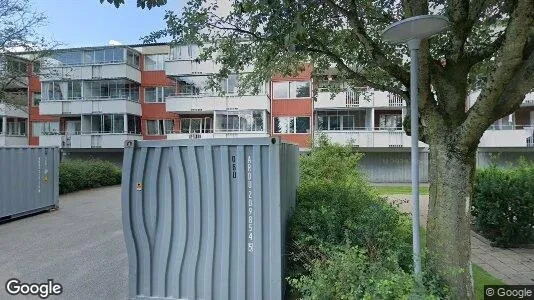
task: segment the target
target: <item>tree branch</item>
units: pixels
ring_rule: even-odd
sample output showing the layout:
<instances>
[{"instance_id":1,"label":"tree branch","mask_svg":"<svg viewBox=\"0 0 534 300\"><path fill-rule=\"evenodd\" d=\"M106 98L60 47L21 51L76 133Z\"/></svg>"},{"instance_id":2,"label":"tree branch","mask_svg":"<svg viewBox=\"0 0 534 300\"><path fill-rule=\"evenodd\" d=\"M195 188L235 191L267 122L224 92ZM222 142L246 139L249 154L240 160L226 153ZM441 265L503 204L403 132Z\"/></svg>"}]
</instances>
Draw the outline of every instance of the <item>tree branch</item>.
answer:
<instances>
[{"instance_id":1,"label":"tree branch","mask_svg":"<svg viewBox=\"0 0 534 300\"><path fill-rule=\"evenodd\" d=\"M529 56L524 55L526 49L529 35L531 30L534 25L534 0L518 0L516 10L512 13L510 22L505 34L505 39L497 57L489 74L486 83L474 105L468 110L466 119L459 128L459 134L464 145L470 148L477 142L489 125L502 114L498 108L500 101L505 97L511 100L505 100L509 107L515 107L521 103L523 98L519 96L524 90L534 79L531 69L533 62L532 53L527 53ZM514 99L510 99L508 94L515 95ZM530 71L530 77L526 76Z\"/></svg>"},{"instance_id":2,"label":"tree branch","mask_svg":"<svg viewBox=\"0 0 534 300\"><path fill-rule=\"evenodd\" d=\"M346 18L352 26L352 32L357 40L363 45L369 55L374 59L376 64L389 73L393 77L402 83L405 87L409 87L409 73L405 71L402 67L394 63L389 59L386 56L383 52L379 44L372 40L370 36L368 35L364 24L355 12L349 10L339 5L332 0L323 0L327 5Z\"/></svg>"}]
</instances>

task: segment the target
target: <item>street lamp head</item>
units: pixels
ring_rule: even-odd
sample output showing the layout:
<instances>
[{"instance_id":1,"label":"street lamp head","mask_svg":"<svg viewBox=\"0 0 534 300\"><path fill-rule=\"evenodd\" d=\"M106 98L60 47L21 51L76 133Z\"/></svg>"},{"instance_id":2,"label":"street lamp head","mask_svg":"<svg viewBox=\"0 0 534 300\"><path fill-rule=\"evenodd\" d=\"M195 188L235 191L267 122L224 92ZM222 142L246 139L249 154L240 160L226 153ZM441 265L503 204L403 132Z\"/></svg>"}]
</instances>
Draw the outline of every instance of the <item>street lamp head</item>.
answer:
<instances>
[{"instance_id":1,"label":"street lamp head","mask_svg":"<svg viewBox=\"0 0 534 300\"><path fill-rule=\"evenodd\" d=\"M383 40L395 43L404 43L413 40L419 40L419 41L432 36L445 30L449 26L449 22L446 17L434 15L421 15L409 18L394 23L389 26L383 31L382 36Z\"/></svg>"}]
</instances>

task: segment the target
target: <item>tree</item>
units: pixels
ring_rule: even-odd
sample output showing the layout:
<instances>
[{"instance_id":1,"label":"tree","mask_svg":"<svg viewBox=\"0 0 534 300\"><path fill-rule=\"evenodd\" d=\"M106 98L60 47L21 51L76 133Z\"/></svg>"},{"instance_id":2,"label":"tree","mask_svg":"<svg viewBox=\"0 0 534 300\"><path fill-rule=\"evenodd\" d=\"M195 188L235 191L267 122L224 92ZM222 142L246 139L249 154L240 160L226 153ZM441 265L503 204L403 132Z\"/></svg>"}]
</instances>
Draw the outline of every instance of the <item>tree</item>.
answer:
<instances>
[{"instance_id":1,"label":"tree","mask_svg":"<svg viewBox=\"0 0 534 300\"><path fill-rule=\"evenodd\" d=\"M429 176L430 184L430 201L427 228L427 246L430 252L432 265L427 266L444 277L453 290L454 299L473 299L470 253L470 198L475 168L476 150L483 133L493 122L514 112L534 86L534 0L473 0L469 1L447 0L379 0L285 0L257 1L251 0L233 1L224 9L218 5L220 1L188 0L180 16L169 10L166 15L167 28L155 32L145 38L145 42L153 42L166 37L174 42L199 44L203 47L202 59L215 58L222 67L218 76L242 72L247 65L253 65L253 72L245 76L241 87L252 87L276 74L293 74L306 63L313 63L315 76L321 76L333 63L338 71L338 78L355 87L366 86L394 93L403 97L409 105L409 72L406 47L387 44L380 40L380 34L386 26L398 20L412 16L432 13L447 16L451 22L450 31L422 43L420 51L420 79L418 89L421 101L419 121L421 140L430 146ZM472 107L467 107L466 100L469 92L479 87L481 92ZM155 0L137 0L141 2L157 4Z\"/></svg>"},{"instance_id":2,"label":"tree","mask_svg":"<svg viewBox=\"0 0 534 300\"><path fill-rule=\"evenodd\" d=\"M59 45L55 42L49 41L42 37L37 33L36 29L45 24L46 18L42 13L32 11L31 7L28 0L0 0L0 101L16 106L18 108L25 108L27 105L27 94L26 94L28 67L32 66L36 66L41 59L49 54L51 49ZM34 67L31 72L37 71Z\"/></svg>"}]
</instances>

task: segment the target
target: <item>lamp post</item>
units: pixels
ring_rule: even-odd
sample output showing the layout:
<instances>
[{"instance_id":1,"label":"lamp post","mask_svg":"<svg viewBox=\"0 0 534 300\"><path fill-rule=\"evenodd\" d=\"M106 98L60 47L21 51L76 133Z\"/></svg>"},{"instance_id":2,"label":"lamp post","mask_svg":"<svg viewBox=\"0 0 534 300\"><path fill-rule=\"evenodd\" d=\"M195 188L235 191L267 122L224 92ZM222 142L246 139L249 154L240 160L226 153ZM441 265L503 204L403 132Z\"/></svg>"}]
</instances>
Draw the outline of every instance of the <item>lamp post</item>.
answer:
<instances>
[{"instance_id":1,"label":"lamp post","mask_svg":"<svg viewBox=\"0 0 534 300\"><path fill-rule=\"evenodd\" d=\"M449 25L448 19L442 16L428 15L420 15L396 22L386 28L382 34L383 40L395 43L406 43L410 51L410 93L411 109L410 113L411 121L411 169L412 191L412 215L413 249L414 273L417 279L421 280L421 257L420 234L419 192L419 156L418 143L419 139L418 112L418 64L419 48L421 40L432 36L445 30Z\"/></svg>"}]
</instances>

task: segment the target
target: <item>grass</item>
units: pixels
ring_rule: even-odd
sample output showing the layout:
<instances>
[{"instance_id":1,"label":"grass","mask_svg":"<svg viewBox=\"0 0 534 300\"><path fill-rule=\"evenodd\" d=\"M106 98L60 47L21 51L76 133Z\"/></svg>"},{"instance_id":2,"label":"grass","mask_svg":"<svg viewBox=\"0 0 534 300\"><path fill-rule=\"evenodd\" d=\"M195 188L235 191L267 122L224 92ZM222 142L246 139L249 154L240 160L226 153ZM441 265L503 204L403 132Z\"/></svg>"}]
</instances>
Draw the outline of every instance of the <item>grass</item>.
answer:
<instances>
[{"instance_id":1,"label":"grass","mask_svg":"<svg viewBox=\"0 0 534 300\"><path fill-rule=\"evenodd\" d=\"M384 195L392 195L396 194L403 195L410 195L411 193L411 188L410 184L405 186L375 186L375 188L378 192L379 194ZM426 186L420 186L419 189L420 195L427 195L429 194L428 187Z\"/></svg>"},{"instance_id":2,"label":"grass","mask_svg":"<svg viewBox=\"0 0 534 300\"><path fill-rule=\"evenodd\" d=\"M503 285L504 283L500 280L494 277L490 274L477 265L473 264L473 273L475 289L475 293L476 299L484 299L484 285Z\"/></svg>"}]
</instances>

